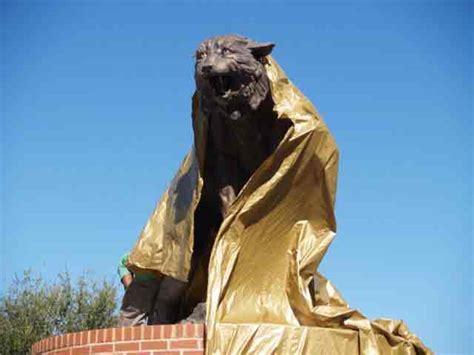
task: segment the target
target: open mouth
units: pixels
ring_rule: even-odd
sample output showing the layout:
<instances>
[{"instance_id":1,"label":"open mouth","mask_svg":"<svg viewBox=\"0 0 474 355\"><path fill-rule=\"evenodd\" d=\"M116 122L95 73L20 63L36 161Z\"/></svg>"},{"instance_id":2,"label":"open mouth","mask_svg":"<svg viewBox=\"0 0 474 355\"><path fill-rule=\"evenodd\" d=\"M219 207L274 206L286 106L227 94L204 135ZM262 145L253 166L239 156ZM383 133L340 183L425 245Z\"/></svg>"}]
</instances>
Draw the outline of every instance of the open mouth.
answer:
<instances>
[{"instance_id":1,"label":"open mouth","mask_svg":"<svg viewBox=\"0 0 474 355\"><path fill-rule=\"evenodd\" d=\"M209 77L209 79L210 83L214 90L216 94L220 96L225 97L229 96L233 89L235 89L234 81L230 75L217 75Z\"/></svg>"}]
</instances>

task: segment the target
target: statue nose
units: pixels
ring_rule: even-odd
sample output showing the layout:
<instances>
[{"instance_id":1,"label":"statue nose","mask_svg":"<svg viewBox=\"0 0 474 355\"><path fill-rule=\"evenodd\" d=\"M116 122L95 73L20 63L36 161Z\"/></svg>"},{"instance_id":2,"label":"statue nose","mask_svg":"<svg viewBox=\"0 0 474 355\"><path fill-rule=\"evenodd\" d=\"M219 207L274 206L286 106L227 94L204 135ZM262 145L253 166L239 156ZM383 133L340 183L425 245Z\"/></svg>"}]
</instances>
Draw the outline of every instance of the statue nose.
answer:
<instances>
[{"instance_id":1,"label":"statue nose","mask_svg":"<svg viewBox=\"0 0 474 355\"><path fill-rule=\"evenodd\" d=\"M209 74L210 73L212 69L212 65L207 63L202 66L202 72L206 74Z\"/></svg>"}]
</instances>

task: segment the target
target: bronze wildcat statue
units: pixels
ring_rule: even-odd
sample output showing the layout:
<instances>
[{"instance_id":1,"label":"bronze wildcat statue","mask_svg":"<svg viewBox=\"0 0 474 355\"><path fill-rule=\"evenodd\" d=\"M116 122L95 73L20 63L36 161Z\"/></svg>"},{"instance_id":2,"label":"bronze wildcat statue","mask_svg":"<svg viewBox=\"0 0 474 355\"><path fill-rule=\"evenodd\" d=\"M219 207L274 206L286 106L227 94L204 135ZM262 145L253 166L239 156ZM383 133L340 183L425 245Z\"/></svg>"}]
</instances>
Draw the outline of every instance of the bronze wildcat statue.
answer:
<instances>
[{"instance_id":1,"label":"bronze wildcat statue","mask_svg":"<svg viewBox=\"0 0 474 355\"><path fill-rule=\"evenodd\" d=\"M200 107L208 122L206 152L203 177L204 183L200 199L194 214L194 245L188 284L164 276L154 315L150 316L150 323L171 323L184 318L186 322L204 322L204 317L207 282L207 270L214 239L227 212L242 188L260 165L275 149L291 124L289 120L278 120L273 108L274 104L271 96L269 80L264 67L266 57L275 45L268 43L257 43L247 38L235 35L213 37L203 41L196 50L195 75L196 88L200 98ZM192 311L192 315L186 318Z\"/></svg>"},{"instance_id":2,"label":"bronze wildcat statue","mask_svg":"<svg viewBox=\"0 0 474 355\"><path fill-rule=\"evenodd\" d=\"M206 278L209 257L213 244L213 240L230 206L252 174L275 149L290 125L290 121L278 120L273 109L274 104L271 96L268 78L264 68L265 58L275 45L267 43L261 44L240 36L229 35L214 37L203 41L196 52L195 75L196 88L201 95L200 107L208 119L207 143L204 176L204 185L200 201L195 213L195 248L193 264L193 270L199 270L206 275L200 276L202 294L193 296L194 301L186 302L193 304L204 301L206 289L202 280ZM187 321L203 320L198 314L203 314L201 305Z\"/></svg>"},{"instance_id":3,"label":"bronze wildcat statue","mask_svg":"<svg viewBox=\"0 0 474 355\"><path fill-rule=\"evenodd\" d=\"M162 275L156 311L151 320L156 323L193 322L206 322L206 354L255 353L303 354L310 353L347 354L429 354L433 353L400 321L383 319L371 321L358 311L349 307L332 283L317 270L336 233L335 203L339 150L326 125L312 104L290 80L271 56L272 44L260 44L243 37L232 35L211 38L201 43L197 51L195 68L196 90L193 100L193 122L194 144L148 220L128 260L129 267Z\"/></svg>"}]
</instances>

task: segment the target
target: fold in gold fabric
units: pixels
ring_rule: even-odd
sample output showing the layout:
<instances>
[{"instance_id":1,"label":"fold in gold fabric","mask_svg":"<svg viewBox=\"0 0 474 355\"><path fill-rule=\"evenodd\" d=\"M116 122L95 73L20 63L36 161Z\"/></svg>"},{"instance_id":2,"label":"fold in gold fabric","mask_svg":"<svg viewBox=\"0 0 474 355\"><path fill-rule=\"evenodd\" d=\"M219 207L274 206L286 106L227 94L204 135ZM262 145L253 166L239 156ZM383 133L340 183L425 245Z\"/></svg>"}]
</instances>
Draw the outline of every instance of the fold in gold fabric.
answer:
<instances>
[{"instance_id":1,"label":"fold in gold fabric","mask_svg":"<svg viewBox=\"0 0 474 355\"><path fill-rule=\"evenodd\" d=\"M271 92L279 119L291 120L292 125L274 153L255 171L232 205L217 234L210 259L207 295L207 354L431 354L430 350L399 321L387 320L370 321L357 311L350 308L333 285L316 271L336 232L334 208L338 167L338 150L334 140L314 107L290 81L272 58L268 57L266 68L271 84ZM189 273L193 248L194 211L197 205L203 183L202 174L205 159L207 120L199 108L199 93L193 96L193 111L194 145L148 221L130 255L129 264L136 269L158 272L186 282Z\"/></svg>"}]
</instances>

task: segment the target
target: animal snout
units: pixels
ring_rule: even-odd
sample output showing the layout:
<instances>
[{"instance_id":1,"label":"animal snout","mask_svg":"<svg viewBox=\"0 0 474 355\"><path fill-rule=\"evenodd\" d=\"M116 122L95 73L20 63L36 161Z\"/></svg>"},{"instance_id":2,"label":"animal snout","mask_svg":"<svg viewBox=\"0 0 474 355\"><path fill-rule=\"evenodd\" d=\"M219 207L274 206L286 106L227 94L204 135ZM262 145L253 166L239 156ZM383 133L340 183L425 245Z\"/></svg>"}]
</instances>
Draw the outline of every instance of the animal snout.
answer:
<instances>
[{"instance_id":1,"label":"animal snout","mask_svg":"<svg viewBox=\"0 0 474 355\"><path fill-rule=\"evenodd\" d=\"M229 72L229 68L226 62L227 61L216 59L212 57L211 58L207 58L207 60L202 63L201 64L201 69L202 73L209 76L218 75L223 75L228 73Z\"/></svg>"},{"instance_id":2,"label":"animal snout","mask_svg":"<svg viewBox=\"0 0 474 355\"><path fill-rule=\"evenodd\" d=\"M207 74L211 73L213 66L210 64L203 64L201 69L203 73Z\"/></svg>"}]
</instances>

